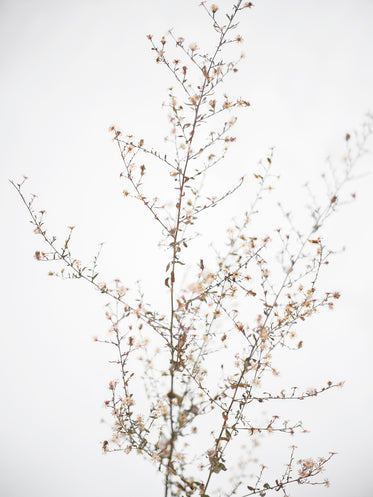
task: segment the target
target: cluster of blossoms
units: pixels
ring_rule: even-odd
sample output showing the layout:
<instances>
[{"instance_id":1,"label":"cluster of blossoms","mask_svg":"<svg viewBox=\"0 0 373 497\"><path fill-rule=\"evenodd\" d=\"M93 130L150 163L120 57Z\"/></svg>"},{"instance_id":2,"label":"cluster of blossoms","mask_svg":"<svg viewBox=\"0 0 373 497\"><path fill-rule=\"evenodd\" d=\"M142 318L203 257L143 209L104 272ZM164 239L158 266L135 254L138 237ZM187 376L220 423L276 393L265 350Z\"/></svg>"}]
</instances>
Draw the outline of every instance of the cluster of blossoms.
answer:
<instances>
[{"instance_id":1,"label":"cluster of blossoms","mask_svg":"<svg viewBox=\"0 0 373 497\"><path fill-rule=\"evenodd\" d=\"M137 293L117 279L111 282L100 281L98 263L102 245L90 266L73 256L70 247L73 225L61 247L45 228L45 211L35 212L33 205L35 195L28 201L23 194L23 182L14 185L30 213L35 233L43 237L49 252L36 251L34 256L37 261L61 261L62 270L48 274L85 280L110 300L105 315L110 324L107 335L94 341L108 343L115 348L118 378L109 383L110 398L104 402L114 418L112 439L103 441L103 451L136 451L155 463L164 476L165 496L208 497L217 474L227 471L232 474L240 467L232 485L226 481L224 495L244 497L282 490L285 496L287 486L294 483L329 485L327 480L315 480L331 457L299 460L297 474L293 446L286 472L271 483L263 481L264 466L259 466L255 484L248 474L249 461L243 448L243 463L227 457L230 449L239 439L256 446L255 434L307 432L300 422L281 421L277 414L261 424L256 424L248 407L265 402L313 397L341 385L330 381L324 386L303 392L297 388L269 393L263 388L268 374L278 376L273 359L275 350L283 348L298 350L304 342L298 339L297 327L323 307L331 308L340 296L339 291L323 292L318 289L319 274L332 255L323 238L321 230L328 218L344 200L342 189L351 178L353 168L363 153L365 143L372 131L371 119L353 141L350 134L346 135L347 154L343 170L333 174L325 201L313 207L309 221L300 231L285 214L285 227L274 226L268 233L255 233L252 222L261 212L258 206L265 194L272 191L276 177L272 172L273 150L250 176L257 186L256 196L243 218L228 229L225 249L212 258L195 260L186 278L182 277L188 250L196 236L193 228L202 212L208 211L235 193L249 177L242 178L220 195L204 194L203 181L223 159L236 139L231 133L238 119L231 112L251 106L247 99L230 97L222 87L228 74L236 73L242 54L234 61L224 62L225 47L244 41L236 32L239 14L254 6L251 2L236 0L228 14L223 15L216 4L201 3L210 20L216 37L215 49L205 53L196 42L189 42L170 31L157 42L148 34L156 62L164 65L174 78L175 87L169 87L169 100L164 105L168 112L169 131L166 153L129 134L125 135L115 126L109 127L122 159L123 197L141 202L163 234L160 244L167 251L168 262L158 291L167 295L167 311L155 311L139 289ZM174 197L162 199L152 189L150 162L164 173ZM143 365L142 376L138 372L138 363Z\"/></svg>"}]
</instances>

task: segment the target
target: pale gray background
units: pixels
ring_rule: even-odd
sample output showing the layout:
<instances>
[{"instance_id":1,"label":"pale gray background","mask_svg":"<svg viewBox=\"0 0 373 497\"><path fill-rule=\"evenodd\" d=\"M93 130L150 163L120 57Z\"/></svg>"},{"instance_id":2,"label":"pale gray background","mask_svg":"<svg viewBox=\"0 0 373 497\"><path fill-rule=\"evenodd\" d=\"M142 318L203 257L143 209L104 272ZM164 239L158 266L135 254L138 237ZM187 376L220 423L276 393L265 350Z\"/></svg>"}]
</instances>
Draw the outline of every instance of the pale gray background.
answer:
<instances>
[{"instance_id":1,"label":"pale gray background","mask_svg":"<svg viewBox=\"0 0 373 497\"><path fill-rule=\"evenodd\" d=\"M1 378L1 405L0 494L5 497L96 497L106 495L147 497L161 495L161 484L153 469L134 456L101 455L100 443L111 431L101 421L108 380L113 376L106 364L108 351L90 339L108 326L103 316L105 300L81 282L64 282L47 277L48 266L32 260L33 252L43 246L31 231L26 212L6 178L19 179L24 173L30 177L29 191L39 194L39 206L48 210L50 230L63 236L66 225L76 224L76 245L80 259L92 255L98 242L106 241L102 267L110 279L118 276L131 280L151 274L158 254L151 241L158 235L144 212L127 211L120 194L118 153L107 130L112 123L141 135L160 137L168 130L166 120L159 108L169 82L167 73L154 63L145 34L162 35L169 27L194 42L207 36L204 16L193 0L92 1L84 0L1 0L1 162L2 296L0 364ZM237 175L253 166L271 145L277 147L276 164L289 197L307 177L319 175L328 154L343 155L343 135L360 124L365 112L373 109L373 3L369 0L258 0L241 27L247 56L233 86L254 104L236 128L241 142L236 148L242 162L237 165ZM325 274L329 285L343 293L335 313L323 313L312 321L304 338L305 348L281 369L284 383L302 382L311 387L332 380L346 379L345 388L289 407L289 418L303 420L312 433L296 439L303 456L340 452L327 469L332 488L293 488L292 496L367 497L372 496L372 334L371 311L372 175L357 184L358 201L339 214L330 227L332 240L349 248ZM270 446L262 462L278 461L283 452ZM293 440L276 438L286 449ZM361 169L372 170L372 155ZM234 163L229 174L235 179Z\"/></svg>"}]
</instances>

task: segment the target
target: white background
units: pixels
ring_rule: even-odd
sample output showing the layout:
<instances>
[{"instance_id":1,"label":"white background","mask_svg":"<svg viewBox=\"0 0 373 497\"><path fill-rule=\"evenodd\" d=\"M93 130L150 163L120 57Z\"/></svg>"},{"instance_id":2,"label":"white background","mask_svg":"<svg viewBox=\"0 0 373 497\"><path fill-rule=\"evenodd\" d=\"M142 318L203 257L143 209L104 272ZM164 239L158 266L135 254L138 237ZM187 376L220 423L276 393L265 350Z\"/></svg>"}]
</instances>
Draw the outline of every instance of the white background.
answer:
<instances>
[{"instance_id":1,"label":"white background","mask_svg":"<svg viewBox=\"0 0 373 497\"><path fill-rule=\"evenodd\" d=\"M120 160L107 128L114 123L125 131L159 140L167 131L167 120L160 107L170 81L165 70L155 64L145 34L160 36L170 29L194 42L208 37L208 21L193 0L98 1L6 0L0 1L1 35L1 213L2 243L1 328L0 493L6 497L95 497L108 495L144 497L162 495L161 482L153 469L135 456L101 455L100 443L111 434L108 424L102 423L107 382L113 376L106 362L110 355L104 346L93 343L92 337L106 329L103 298L79 281L64 282L46 276L50 267L33 259L34 250L42 249L41 240L32 233L25 209L7 180L29 176L28 191L38 194L39 207L47 209L50 231L63 237L67 225L77 225L75 246L80 258L92 257L99 242L106 241L102 266L108 280L118 276L129 281L157 276L157 231L143 211L121 199ZM298 185L321 172L326 155L333 153L338 161L344 152L344 133L358 127L366 112L373 109L372 23L373 3L368 0L281 0L258 0L241 25L246 57L232 86L253 104L236 128L239 141L235 154L241 161L228 163L229 175L234 179L254 166L272 145L276 147L276 169L280 172L287 197L298 196ZM331 450L339 453L327 469L332 488L315 487L295 488L291 496L368 497L372 495L372 345L371 303L372 175L354 185L359 199L342 211L329 227L332 241L347 248L325 275L328 285L343 294L335 312L315 317L304 336L305 350L290 356L278 381L316 386L328 380L346 380L345 388L289 407L289 418L302 419L311 433L296 440L304 456L322 455ZM277 449L269 445L263 463L278 462ZM361 166L362 171L372 170L372 155ZM293 440L276 439L286 448ZM207 241L217 235L216 231L206 232ZM234 209L226 214L228 219L236 214Z\"/></svg>"}]
</instances>

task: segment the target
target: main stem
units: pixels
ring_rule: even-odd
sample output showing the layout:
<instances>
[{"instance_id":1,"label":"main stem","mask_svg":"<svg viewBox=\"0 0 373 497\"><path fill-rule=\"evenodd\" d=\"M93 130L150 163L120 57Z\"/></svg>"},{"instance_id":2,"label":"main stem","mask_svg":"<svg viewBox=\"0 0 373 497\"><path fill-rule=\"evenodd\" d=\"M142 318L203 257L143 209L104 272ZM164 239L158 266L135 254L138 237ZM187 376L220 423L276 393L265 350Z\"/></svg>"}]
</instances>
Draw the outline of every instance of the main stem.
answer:
<instances>
[{"instance_id":1,"label":"main stem","mask_svg":"<svg viewBox=\"0 0 373 497\"><path fill-rule=\"evenodd\" d=\"M170 342L171 352L169 405L170 417L170 448L166 472L165 485L165 497L168 497L168 492L170 484L170 480L169 476L172 469L172 460L175 442L177 434L174 429L173 412L174 385L175 375L175 352L173 330L174 332L175 306L175 273L177 257L178 237L180 230L180 225L182 202L184 191L186 173L190 158L191 152L191 146L193 139L195 130L198 120L198 113L204 94L206 83L205 78L201 91L199 100L196 106L193 125L188 146L188 151L180 183L179 194L177 205L177 219L172 243L173 249L171 276L170 301L171 312L170 321Z\"/></svg>"},{"instance_id":2,"label":"main stem","mask_svg":"<svg viewBox=\"0 0 373 497\"><path fill-rule=\"evenodd\" d=\"M170 474L174 472L172 461L177 433L174 426L174 411L173 407L175 376L175 357L174 332L175 308L175 276L178 248L182 205L182 201L184 194L184 188L186 181L186 173L192 152L191 148L194 137L197 124L199 121L199 110L203 100L209 80L208 76L215 62L216 57L224 43L227 32L231 29L233 20L243 0L239 0L228 23L222 31L215 52L212 57L207 71L203 72L204 77L198 100L195 107L193 124L188 142L188 151L180 181L178 201L176 205L177 207L177 218L172 241L173 252L171 270L170 303L170 349L171 347L170 372L169 409L170 417L170 447L165 479L165 490L164 497L168 497L171 483Z\"/></svg>"}]
</instances>

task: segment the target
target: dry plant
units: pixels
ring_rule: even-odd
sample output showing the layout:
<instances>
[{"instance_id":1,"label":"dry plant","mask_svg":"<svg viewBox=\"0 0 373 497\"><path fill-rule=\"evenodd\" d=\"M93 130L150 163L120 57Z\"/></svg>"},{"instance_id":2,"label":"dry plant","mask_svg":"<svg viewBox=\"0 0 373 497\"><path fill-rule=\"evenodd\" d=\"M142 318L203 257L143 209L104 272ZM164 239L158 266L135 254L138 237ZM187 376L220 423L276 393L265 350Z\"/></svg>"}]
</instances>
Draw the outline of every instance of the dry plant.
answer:
<instances>
[{"instance_id":1,"label":"dry plant","mask_svg":"<svg viewBox=\"0 0 373 497\"><path fill-rule=\"evenodd\" d=\"M169 87L167 104L170 132L162 150L111 127L123 164L121 175L126 184L122 195L137 199L147 210L163 233L160 245L168 256L164 280L160 281L159 294L168 295L164 310L154 310L139 288L130 289L118 279L109 284L99 275L97 254L92 265L86 265L73 255L70 248L73 225L62 245L45 228L45 211L34 208L35 194L28 199L23 192L24 181L13 184L28 209L35 232L43 238L47 249L35 252L38 261L61 261L62 269L48 274L85 280L110 300L105 310L110 327L106 336L94 340L110 344L115 349L118 378L109 384L110 397L105 403L114 418L112 439L103 442L103 451L137 452L154 463L164 477L164 496L264 496L272 491L281 491L286 497L290 484L329 485L320 474L333 454L317 458L297 459L295 446L291 447L285 471L272 481L266 482L264 466L258 464L254 477L249 449L257 433L281 432L289 434L305 430L300 422L292 423L273 415L260 423L255 421L253 407L257 404L315 397L342 384L328 382L322 387L304 391L295 387L271 393L266 392L268 377L279 374L273 363L274 350L286 348L296 350L302 347L302 341L295 340L295 328L323 307L332 308L340 293L319 291L318 278L333 252L326 247L322 232L326 220L344 203L348 203L354 197L343 188L353 178L356 163L365 152L366 141L372 131L372 120L370 115L359 132L345 135L346 154L343 163L336 168L330 163L323 177L327 193L318 200L310 189L309 215L300 229L285 207L277 206L284 220L284 226L275 226L262 234L262 224L254 222L264 214L260 202L272 189L277 177L272 171L273 151L245 179L256 184L256 194L250 202L250 207L229 230L224 248L214 250L215 257L194 260L192 268L187 264L188 246L196 237L194 226L201 214L223 202L240 188L245 178L216 197L204 193L203 182L223 160L235 138L231 133L236 121L234 111L251 106L246 99L229 97L224 86L228 75L237 72L237 65L243 56L232 57L243 38L237 33L239 17L254 6L249 2L236 0L230 7L230 12L222 14L217 5L202 2L201 7L207 15L215 36L213 49L207 52L170 31L159 40L147 35L158 64L165 65L174 80L174 87ZM170 185L168 198L158 198L152 191L155 173ZM226 470L232 478L221 478Z\"/></svg>"}]
</instances>

